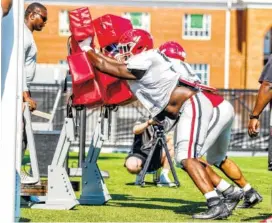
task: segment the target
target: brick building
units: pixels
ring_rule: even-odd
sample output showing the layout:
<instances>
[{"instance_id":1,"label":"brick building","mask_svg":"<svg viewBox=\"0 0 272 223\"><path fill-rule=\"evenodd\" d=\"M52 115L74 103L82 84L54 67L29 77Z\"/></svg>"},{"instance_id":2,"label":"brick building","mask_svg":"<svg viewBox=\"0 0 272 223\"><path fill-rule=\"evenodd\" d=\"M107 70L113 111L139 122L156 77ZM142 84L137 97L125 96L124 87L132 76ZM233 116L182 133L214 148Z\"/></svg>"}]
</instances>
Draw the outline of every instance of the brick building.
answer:
<instances>
[{"instance_id":1,"label":"brick building","mask_svg":"<svg viewBox=\"0 0 272 223\"><path fill-rule=\"evenodd\" d=\"M257 81L266 59L271 52L272 8L272 0L99 0L39 0L48 8L48 22L43 32L39 33L35 32L35 37L39 52L38 57L38 63L44 63L57 64L66 60L67 51L66 45L69 34L68 11L83 6L88 6L92 15L93 19L105 14L113 14L123 16L131 19L134 27L146 29L152 33L156 47L165 41L170 40L176 41L182 44L187 52L187 60L206 83L219 88L244 88L253 89L258 87ZM33 1L26 0L26 4Z\"/></svg>"}]
</instances>

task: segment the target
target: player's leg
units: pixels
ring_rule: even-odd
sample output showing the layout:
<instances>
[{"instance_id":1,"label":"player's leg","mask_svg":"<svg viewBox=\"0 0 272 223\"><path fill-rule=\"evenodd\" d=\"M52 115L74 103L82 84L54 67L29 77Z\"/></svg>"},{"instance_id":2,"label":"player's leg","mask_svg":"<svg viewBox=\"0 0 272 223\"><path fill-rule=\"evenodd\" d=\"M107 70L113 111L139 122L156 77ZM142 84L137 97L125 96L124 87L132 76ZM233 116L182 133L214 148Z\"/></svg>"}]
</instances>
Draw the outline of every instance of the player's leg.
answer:
<instances>
[{"instance_id":1,"label":"player's leg","mask_svg":"<svg viewBox=\"0 0 272 223\"><path fill-rule=\"evenodd\" d=\"M237 164L233 161L227 157L220 163L219 167L226 176L234 182L243 190L244 194L244 201L242 205L238 206L240 208L250 208L256 205L262 201L262 197L250 184L243 175L241 170Z\"/></svg>"},{"instance_id":2,"label":"player's leg","mask_svg":"<svg viewBox=\"0 0 272 223\"><path fill-rule=\"evenodd\" d=\"M230 140L231 132L231 128L234 117L234 111L232 105L228 101L224 101L218 108L219 117L217 118L217 122L214 126L210 131L210 133L207 138L207 144L213 140L209 140L217 135L219 135L214 144L207 152L207 159L208 163L214 165L220 169L224 174L241 188L245 191L251 189L250 185L247 182L240 169L237 164L230 160L226 156ZM223 194L226 197L225 202L230 209L234 209L238 203L242 198L242 191L238 190L232 186L227 190L224 191ZM260 198L257 193L254 203L259 202ZM221 188L219 184L218 188L222 191L225 188ZM206 149L207 145L204 145L204 149ZM226 186L226 183L221 184Z\"/></svg>"},{"instance_id":3,"label":"player's leg","mask_svg":"<svg viewBox=\"0 0 272 223\"><path fill-rule=\"evenodd\" d=\"M181 164L182 168L186 171L197 187L200 190L207 200L208 210L202 213L193 215L193 218L200 219L218 219L226 217L230 214L223 202L220 199L214 188L213 184L205 168L197 158L198 151L204 143L207 133L209 124L212 118L213 112L213 108L210 102L202 93L198 93L185 103L181 109L181 114L179 122L177 124L175 138L175 159L177 164Z\"/></svg>"},{"instance_id":4,"label":"player's leg","mask_svg":"<svg viewBox=\"0 0 272 223\"><path fill-rule=\"evenodd\" d=\"M236 183L241 187L245 184L245 180L240 170L236 164L227 161L227 156L226 156L230 140L231 134L231 129L234 118L234 111L233 107L229 102L225 100L216 108L215 116L216 116L214 124L210 127L208 136L206 141L203 147L203 151L201 151L201 154L207 150L207 159L208 163L217 167L226 174L226 176Z\"/></svg>"}]
</instances>

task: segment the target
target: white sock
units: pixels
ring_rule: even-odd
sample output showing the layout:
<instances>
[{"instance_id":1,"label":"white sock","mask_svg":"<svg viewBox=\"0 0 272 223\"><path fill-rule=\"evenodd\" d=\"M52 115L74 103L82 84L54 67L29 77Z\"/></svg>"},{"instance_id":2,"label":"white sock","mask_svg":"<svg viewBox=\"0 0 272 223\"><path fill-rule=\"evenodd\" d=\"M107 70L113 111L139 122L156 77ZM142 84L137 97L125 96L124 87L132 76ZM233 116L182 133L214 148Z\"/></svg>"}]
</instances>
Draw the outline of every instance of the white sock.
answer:
<instances>
[{"instance_id":1,"label":"white sock","mask_svg":"<svg viewBox=\"0 0 272 223\"><path fill-rule=\"evenodd\" d=\"M242 188L244 192L246 192L250 190L252 188L250 184L249 183L247 184Z\"/></svg>"},{"instance_id":2,"label":"white sock","mask_svg":"<svg viewBox=\"0 0 272 223\"><path fill-rule=\"evenodd\" d=\"M161 171L161 174L159 175L168 175L169 171L169 169L165 168L164 167Z\"/></svg>"},{"instance_id":3,"label":"white sock","mask_svg":"<svg viewBox=\"0 0 272 223\"><path fill-rule=\"evenodd\" d=\"M218 184L216 188L221 192L223 192L231 186L228 182L223 179L222 178L219 184Z\"/></svg>"},{"instance_id":4,"label":"white sock","mask_svg":"<svg viewBox=\"0 0 272 223\"><path fill-rule=\"evenodd\" d=\"M207 200L213 197L218 197L218 195L215 190L208 192L204 194L204 195Z\"/></svg>"}]
</instances>

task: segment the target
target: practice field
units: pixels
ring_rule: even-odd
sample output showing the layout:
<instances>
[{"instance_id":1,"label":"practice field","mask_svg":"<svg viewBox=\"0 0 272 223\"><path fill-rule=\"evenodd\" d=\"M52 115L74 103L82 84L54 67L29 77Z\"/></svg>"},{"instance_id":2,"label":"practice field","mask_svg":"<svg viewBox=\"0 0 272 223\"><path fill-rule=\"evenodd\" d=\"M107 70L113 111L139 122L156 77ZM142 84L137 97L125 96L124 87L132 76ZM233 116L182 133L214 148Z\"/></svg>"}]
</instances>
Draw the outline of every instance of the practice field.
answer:
<instances>
[{"instance_id":1,"label":"practice field","mask_svg":"<svg viewBox=\"0 0 272 223\"><path fill-rule=\"evenodd\" d=\"M62 211L42 210L23 208L21 212L22 222L172 222L193 221L191 215L202 211L206 208L204 198L191 181L189 177L181 169L176 169L181 184L181 188L160 188L148 183L144 188L132 185L136 177L129 174L123 166L125 154L101 154L98 162L101 170L108 170L110 174L110 178L106 179L105 181L112 198L106 205L100 206L77 206L74 210L66 211ZM272 172L267 172L267 158L263 157L250 157L242 158L233 158L240 166L249 182L260 192L263 197L263 202L251 209L236 209L230 217L226 221L236 222L245 221L251 221L258 222L271 216L272 214ZM153 175L147 175L146 181L151 181Z\"/></svg>"}]
</instances>

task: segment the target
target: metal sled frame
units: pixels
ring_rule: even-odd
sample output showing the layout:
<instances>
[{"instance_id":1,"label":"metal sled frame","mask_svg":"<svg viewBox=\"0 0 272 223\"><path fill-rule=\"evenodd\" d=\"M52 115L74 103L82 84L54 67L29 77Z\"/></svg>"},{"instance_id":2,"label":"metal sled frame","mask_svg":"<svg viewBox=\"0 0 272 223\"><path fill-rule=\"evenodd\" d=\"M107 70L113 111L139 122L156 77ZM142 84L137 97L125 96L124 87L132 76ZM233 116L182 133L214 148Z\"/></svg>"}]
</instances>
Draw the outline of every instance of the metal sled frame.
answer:
<instances>
[{"instance_id":1,"label":"metal sled frame","mask_svg":"<svg viewBox=\"0 0 272 223\"><path fill-rule=\"evenodd\" d=\"M31 115L28 103L25 102L24 105L24 110L23 114L25 121L25 129L27 138L28 146L29 151L31 168L32 174L33 183L37 183L36 184L40 183L40 175L38 166L38 162L37 158L35 142L32 128Z\"/></svg>"},{"instance_id":2,"label":"metal sled frame","mask_svg":"<svg viewBox=\"0 0 272 223\"><path fill-rule=\"evenodd\" d=\"M108 132L104 130L108 130L108 121L110 109L109 107L102 107L101 114L99 118L94 132L91 141L87 156L82 163L82 192L80 196L79 203L85 205L101 205L106 203L111 197L104 182L102 175L97 164L97 160L99 156L105 137L108 137ZM102 133L102 127L104 131L104 136Z\"/></svg>"},{"instance_id":3,"label":"metal sled frame","mask_svg":"<svg viewBox=\"0 0 272 223\"><path fill-rule=\"evenodd\" d=\"M166 141L163 127L161 126L154 125L154 137L152 141L152 144L149 155L148 156L144 166L140 173L140 180L139 182L141 186L144 186L145 184L144 180L145 178L146 173L152 159L154 153L156 149L161 149L157 146L160 143L166 154L167 159L169 163L171 172L173 176L176 186L179 187L180 185L175 169L173 165Z\"/></svg>"},{"instance_id":4,"label":"metal sled frame","mask_svg":"<svg viewBox=\"0 0 272 223\"><path fill-rule=\"evenodd\" d=\"M69 210L73 208L79 204L77 200L73 189L68 175L64 166L65 160L68 153L71 142L74 141L74 123L73 118L65 118L65 120L60 136L55 153L54 154L52 162L48 167L48 172L47 193L46 197L45 204L34 204L31 208L44 209L65 210Z\"/></svg>"},{"instance_id":5,"label":"metal sled frame","mask_svg":"<svg viewBox=\"0 0 272 223\"><path fill-rule=\"evenodd\" d=\"M102 126L102 119L105 123L106 121L103 111L100 116L95 130L93 134L87 157L82 164L82 192L79 201L77 200L68 175L65 166L65 160L69 151L70 144L75 140L75 126L73 117L66 118L62 130L52 162L48 167L48 183L47 187L48 189L45 204L34 204L32 208L62 210L68 210L72 209L79 204L95 204L97 205L104 204L111 198L109 194L97 164L97 160L104 140L101 130Z\"/></svg>"}]
</instances>

